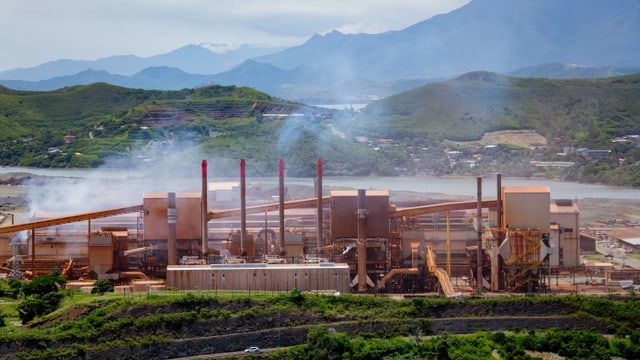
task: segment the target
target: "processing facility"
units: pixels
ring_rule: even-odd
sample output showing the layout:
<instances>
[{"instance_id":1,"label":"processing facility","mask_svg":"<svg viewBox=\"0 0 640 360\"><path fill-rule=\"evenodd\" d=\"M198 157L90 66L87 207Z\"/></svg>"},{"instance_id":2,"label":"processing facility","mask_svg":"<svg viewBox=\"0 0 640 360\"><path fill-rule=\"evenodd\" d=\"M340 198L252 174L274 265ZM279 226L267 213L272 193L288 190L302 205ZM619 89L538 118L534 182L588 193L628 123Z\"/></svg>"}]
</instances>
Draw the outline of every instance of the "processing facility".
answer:
<instances>
[{"instance_id":1,"label":"processing facility","mask_svg":"<svg viewBox=\"0 0 640 360\"><path fill-rule=\"evenodd\" d=\"M206 160L202 162L201 192L150 192L143 195L142 204L72 215L37 219L24 223L0 227L0 234L9 234L1 245L0 259L4 264L2 270L11 276L26 278L58 269L71 281L79 281L82 286L96 279L109 279L119 286L145 290L167 287L179 289L271 291L288 291L296 287L303 291L416 293L439 293L448 297L459 297L461 287L450 279L463 279L467 288L495 291L539 291L550 284L547 276L553 271L579 265L579 209L572 200L552 200L548 186L502 186L499 174L494 198L483 199L482 178L477 179L477 197L470 201L393 204L386 189L324 191L322 184L322 161L318 159L313 198L287 199L283 161L279 161L278 194L267 201L247 196L244 160L240 161L239 184L218 190L208 184Z\"/></svg>"}]
</instances>

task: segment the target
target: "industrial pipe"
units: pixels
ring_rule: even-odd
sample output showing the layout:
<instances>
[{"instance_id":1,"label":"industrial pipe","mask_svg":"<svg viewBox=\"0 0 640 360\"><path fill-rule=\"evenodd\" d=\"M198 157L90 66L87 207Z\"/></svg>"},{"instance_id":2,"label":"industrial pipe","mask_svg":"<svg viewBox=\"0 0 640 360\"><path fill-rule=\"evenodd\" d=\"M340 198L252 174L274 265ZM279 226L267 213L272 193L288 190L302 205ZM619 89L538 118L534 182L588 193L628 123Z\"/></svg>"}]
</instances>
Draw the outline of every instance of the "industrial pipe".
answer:
<instances>
[{"instance_id":1,"label":"industrial pipe","mask_svg":"<svg viewBox=\"0 0 640 360\"><path fill-rule=\"evenodd\" d=\"M244 246L246 233L247 229L246 222L246 181L245 164L245 160L241 158L240 163L240 206L241 213L240 220L240 225L241 229L240 234L240 247L241 255L245 255L245 250Z\"/></svg>"},{"instance_id":2,"label":"industrial pipe","mask_svg":"<svg viewBox=\"0 0 640 360\"><path fill-rule=\"evenodd\" d=\"M35 233L35 228L34 228L32 229L31 230L31 236L32 256L31 260L32 270L32 279L34 279L36 275L36 268L35 261L36 253L36 249L35 242L36 244Z\"/></svg>"},{"instance_id":3,"label":"industrial pipe","mask_svg":"<svg viewBox=\"0 0 640 360\"><path fill-rule=\"evenodd\" d=\"M366 292L366 280L367 276L366 265L366 216L367 212L365 208L366 194L365 189L359 189L357 197L357 208L356 212L357 218L357 258L358 292Z\"/></svg>"},{"instance_id":4,"label":"industrial pipe","mask_svg":"<svg viewBox=\"0 0 640 360\"><path fill-rule=\"evenodd\" d=\"M279 158L278 163L279 188L279 229L280 251L284 253L284 209L285 211L284 204L284 164L283 159Z\"/></svg>"},{"instance_id":5,"label":"industrial pipe","mask_svg":"<svg viewBox=\"0 0 640 360\"><path fill-rule=\"evenodd\" d=\"M208 237L208 200L207 165L207 160L202 160L202 183L201 206L201 222L202 254L202 258L206 260Z\"/></svg>"},{"instance_id":6,"label":"industrial pipe","mask_svg":"<svg viewBox=\"0 0 640 360\"><path fill-rule=\"evenodd\" d=\"M477 274L476 278L477 282L477 290L479 294L482 287L482 178L477 176Z\"/></svg>"},{"instance_id":7,"label":"industrial pipe","mask_svg":"<svg viewBox=\"0 0 640 360\"><path fill-rule=\"evenodd\" d=\"M497 175L497 198L496 206L497 218L497 226L500 230L503 226L502 209L502 200L501 196L502 190L501 180L502 176L499 172ZM498 245L501 245L501 240L503 239L498 239L500 240Z\"/></svg>"},{"instance_id":8,"label":"industrial pipe","mask_svg":"<svg viewBox=\"0 0 640 360\"><path fill-rule=\"evenodd\" d=\"M176 224L176 194L173 192L168 192L168 207L167 211L168 233L168 242L167 246L168 252L168 258L167 265L176 265L177 263Z\"/></svg>"},{"instance_id":9,"label":"industrial pipe","mask_svg":"<svg viewBox=\"0 0 640 360\"><path fill-rule=\"evenodd\" d=\"M322 159L318 157L317 162L316 190L317 206L317 235L316 233L317 240L316 249L317 253L321 247L324 243L322 238L323 236L323 202L322 197L323 193L322 184Z\"/></svg>"}]
</instances>

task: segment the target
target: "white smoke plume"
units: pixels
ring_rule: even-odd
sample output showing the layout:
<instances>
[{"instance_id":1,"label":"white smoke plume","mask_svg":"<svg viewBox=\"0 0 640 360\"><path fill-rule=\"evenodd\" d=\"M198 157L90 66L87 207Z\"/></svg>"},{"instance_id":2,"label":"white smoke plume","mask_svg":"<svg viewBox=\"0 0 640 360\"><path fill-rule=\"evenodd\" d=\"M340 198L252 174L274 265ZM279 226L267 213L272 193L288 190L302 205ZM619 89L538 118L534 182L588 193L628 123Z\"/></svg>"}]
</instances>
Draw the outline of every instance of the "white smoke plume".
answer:
<instances>
[{"instance_id":1,"label":"white smoke plume","mask_svg":"<svg viewBox=\"0 0 640 360\"><path fill-rule=\"evenodd\" d=\"M47 177L29 184L27 198L30 218L59 216L133 205L142 204L144 192L178 192L201 191L201 160L206 158L193 143L165 143L156 148L152 154L147 149L131 155L126 161L127 167L113 168L115 164L122 167L123 159L109 160L104 167L96 169L67 170L63 176ZM206 160L212 164L216 161Z\"/></svg>"}]
</instances>

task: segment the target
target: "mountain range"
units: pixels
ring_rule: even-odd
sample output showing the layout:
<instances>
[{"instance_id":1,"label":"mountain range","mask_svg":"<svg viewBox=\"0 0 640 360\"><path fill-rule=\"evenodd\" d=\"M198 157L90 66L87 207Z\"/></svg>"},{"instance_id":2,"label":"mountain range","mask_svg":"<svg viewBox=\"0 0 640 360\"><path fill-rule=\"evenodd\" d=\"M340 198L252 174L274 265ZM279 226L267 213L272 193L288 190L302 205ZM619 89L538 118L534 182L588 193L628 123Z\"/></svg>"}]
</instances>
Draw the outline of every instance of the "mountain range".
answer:
<instances>
[{"instance_id":1,"label":"mountain range","mask_svg":"<svg viewBox=\"0 0 640 360\"><path fill-rule=\"evenodd\" d=\"M343 34L337 31L311 37L305 44L275 52L247 46L224 54L215 53L201 45L189 45L166 54L145 58L130 56L115 56L94 61L56 60L36 67L0 72L0 84L14 89L29 90L50 90L71 85L104 82L127 87L150 89L174 89L198 87L213 84L248 86L285 99L315 103L326 101L363 102L471 71L483 70L527 77L606 77L640 72L640 43L636 40L640 31L640 0L617 0L613 2L601 0L473 0L466 5L449 13L436 16L401 30L375 34Z\"/></svg>"}]
</instances>

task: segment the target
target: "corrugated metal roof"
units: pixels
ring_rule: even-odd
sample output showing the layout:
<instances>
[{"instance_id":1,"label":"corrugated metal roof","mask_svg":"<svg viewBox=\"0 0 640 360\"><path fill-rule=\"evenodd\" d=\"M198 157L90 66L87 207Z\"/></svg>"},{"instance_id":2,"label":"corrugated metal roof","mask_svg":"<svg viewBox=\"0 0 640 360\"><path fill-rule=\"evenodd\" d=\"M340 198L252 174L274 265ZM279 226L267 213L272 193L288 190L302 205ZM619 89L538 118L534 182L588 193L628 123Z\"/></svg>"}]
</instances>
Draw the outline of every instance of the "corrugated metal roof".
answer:
<instances>
[{"instance_id":1,"label":"corrugated metal roof","mask_svg":"<svg viewBox=\"0 0 640 360\"><path fill-rule=\"evenodd\" d=\"M622 241L631 245L636 246L640 245L640 229L634 228L627 228L623 229L607 231L607 236L618 239Z\"/></svg>"},{"instance_id":2,"label":"corrugated metal roof","mask_svg":"<svg viewBox=\"0 0 640 360\"><path fill-rule=\"evenodd\" d=\"M634 246L639 246L640 244L640 237L636 238L632 238L620 239L624 242Z\"/></svg>"}]
</instances>

